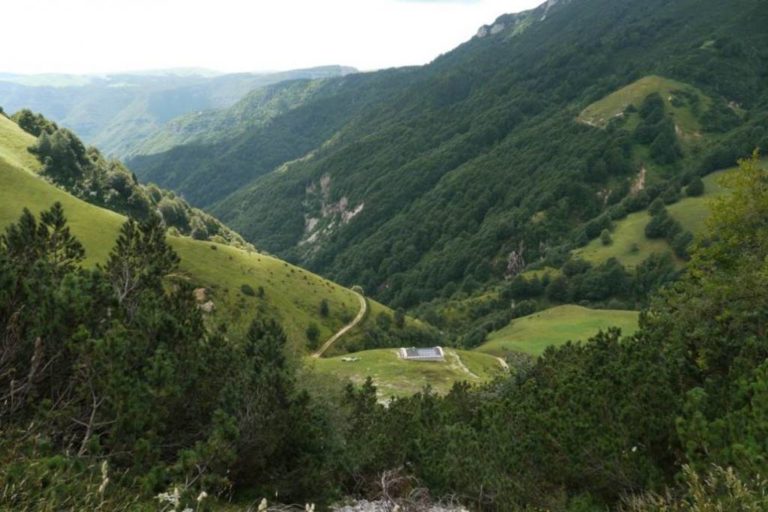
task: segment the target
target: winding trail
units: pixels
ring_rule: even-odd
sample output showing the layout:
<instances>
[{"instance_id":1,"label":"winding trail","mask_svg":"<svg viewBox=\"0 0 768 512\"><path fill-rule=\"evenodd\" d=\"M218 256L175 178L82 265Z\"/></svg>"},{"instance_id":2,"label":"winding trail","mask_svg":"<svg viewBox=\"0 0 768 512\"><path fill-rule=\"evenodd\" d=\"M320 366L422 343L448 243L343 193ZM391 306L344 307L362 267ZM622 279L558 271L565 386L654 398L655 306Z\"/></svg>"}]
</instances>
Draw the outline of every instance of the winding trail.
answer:
<instances>
[{"instance_id":1,"label":"winding trail","mask_svg":"<svg viewBox=\"0 0 768 512\"><path fill-rule=\"evenodd\" d=\"M473 372L465 365L460 356L455 350L451 350L453 351L448 352L447 351L448 355L452 356L457 364L460 370L469 376L474 379L480 379L480 377Z\"/></svg>"},{"instance_id":2,"label":"winding trail","mask_svg":"<svg viewBox=\"0 0 768 512\"><path fill-rule=\"evenodd\" d=\"M357 296L360 303L360 310L354 319L348 324L343 327L326 341L316 352L312 354L312 358L319 358L340 338L362 321L365 316L368 307L367 302L363 296L357 292L353 292Z\"/></svg>"}]
</instances>

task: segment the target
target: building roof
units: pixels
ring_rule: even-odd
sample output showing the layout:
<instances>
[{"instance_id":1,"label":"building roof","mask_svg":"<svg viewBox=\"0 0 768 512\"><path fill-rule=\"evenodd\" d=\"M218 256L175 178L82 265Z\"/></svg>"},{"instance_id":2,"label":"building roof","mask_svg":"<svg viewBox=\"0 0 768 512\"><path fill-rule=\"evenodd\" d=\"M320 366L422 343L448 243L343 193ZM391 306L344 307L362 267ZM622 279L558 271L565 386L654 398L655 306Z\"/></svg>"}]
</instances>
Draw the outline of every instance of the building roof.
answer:
<instances>
[{"instance_id":1,"label":"building roof","mask_svg":"<svg viewBox=\"0 0 768 512\"><path fill-rule=\"evenodd\" d=\"M409 348L401 348L400 351L401 357L408 359L441 359L444 357L444 353L441 347L418 348L413 347Z\"/></svg>"}]
</instances>

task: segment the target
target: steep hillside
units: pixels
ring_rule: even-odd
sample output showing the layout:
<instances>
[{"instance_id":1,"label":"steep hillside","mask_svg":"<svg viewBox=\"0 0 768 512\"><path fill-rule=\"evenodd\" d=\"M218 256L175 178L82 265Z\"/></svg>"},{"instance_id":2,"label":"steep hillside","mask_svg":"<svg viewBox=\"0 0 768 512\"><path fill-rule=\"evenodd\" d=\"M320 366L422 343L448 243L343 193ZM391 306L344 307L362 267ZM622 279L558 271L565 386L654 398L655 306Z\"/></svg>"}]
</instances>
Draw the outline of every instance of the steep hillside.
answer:
<instances>
[{"instance_id":1,"label":"steep hillside","mask_svg":"<svg viewBox=\"0 0 768 512\"><path fill-rule=\"evenodd\" d=\"M632 268L640 264L652 254L672 253L672 249L667 241L662 238L650 240L645 234L645 229L652 217L647 209L627 215L625 219L618 220L611 231L611 244L605 244L599 239L592 240L585 246L577 249L573 252L574 256L596 264L601 263L611 258L616 258L626 267ZM703 233L708 213L708 205L712 199L720 196L724 192L718 181L725 171L718 171L707 176L702 180L705 186L703 195L695 197L687 197L667 207L673 218L680 222L683 228L697 235Z\"/></svg>"},{"instance_id":2,"label":"steep hillside","mask_svg":"<svg viewBox=\"0 0 768 512\"><path fill-rule=\"evenodd\" d=\"M683 83L657 76L647 76L632 83L591 104L578 115L578 121L597 127L606 128L611 121L626 115L627 108L631 105L636 112L641 107L644 100L650 95L656 93L660 95L671 110L675 120L681 128L692 134L701 129L695 115L690 106L695 105L696 111L708 110L711 106L711 99L702 94L699 90Z\"/></svg>"},{"instance_id":3,"label":"steep hillside","mask_svg":"<svg viewBox=\"0 0 768 512\"><path fill-rule=\"evenodd\" d=\"M146 151L153 152L180 138L190 138L188 143L153 155L132 157L127 162L140 178L177 190L196 205L208 206L233 194L260 176L282 167L289 162L306 158L331 141L343 126L389 99L410 80L412 72L406 69L369 74L355 74L338 79L315 82L301 81L284 83L251 94L229 110L193 116L173 122L170 127L175 133L162 132L147 143Z\"/></svg>"},{"instance_id":4,"label":"steep hillside","mask_svg":"<svg viewBox=\"0 0 768 512\"><path fill-rule=\"evenodd\" d=\"M313 80L288 80L253 90L231 107L221 110L214 109L194 112L171 120L135 149L134 155L153 155L183 144L210 142L231 138L252 128L263 126L271 120L323 95L322 86L325 82L319 79Z\"/></svg>"},{"instance_id":5,"label":"steep hillside","mask_svg":"<svg viewBox=\"0 0 768 512\"><path fill-rule=\"evenodd\" d=\"M697 176L731 166L758 146L768 146L765 124L768 118L767 35L768 13L758 0L743 0L727 6L714 0L698 1L581 0L570 2L548 2L532 12L499 18L467 43L420 68L328 80L323 87L339 84L334 100L310 98L299 107L271 118L267 125L209 145L194 143L181 146L138 165L139 170L173 187L176 182L191 201L204 205L250 240L269 250L346 284L360 284L376 296L398 307L410 307L464 286L470 289L516 273L520 264L545 263L559 267L574 248L598 237L606 220L602 213L620 203L640 210L662 193L677 194ZM639 176L645 180L641 199L636 199Z\"/></svg>"},{"instance_id":6,"label":"steep hillside","mask_svg":"<svg viewBox=\"0 0 768 512\"><path fill-rule=\"evenodd\" d=\"M286 80L319 78L344 75L355 70L338 65L311 69L259 74L245 73L224 75L196 70L90 76L35 75L31 76L0 75L0 102L10 114L25 107L37 111L80 134L89 143L95 145L108 154L122 157L133 153L140 144L168 121L182 115L203 110L229 107L252 90Z\"/></svg>"},{"instance_id":7,"label":"steep hillside","mask_svg":"<svg viewBox=\"0 0 768 512\"><path fill-rule=\"evenodd\" d=\"M218 244L177 237L170 237L171 244L181 257L181 270L194 285L207 289L200 303L211 301L213 307L207 318L212 325L222 324L232 331L241 332L253 318L265 316L279 319L295 347L304 347L307 342L306 331L311 322L317 325L321 339L329 336L343 325L357 312L358 301L354 293L322 278L269 256ZM0 227L16 221L25 207L36 213L49 207L56 201L61 202L73 232L85 246L87 263L91 265L105 262L125 217L86 203L49 184L35 173L40 164L26 150L35 140L5 117L0 115ZM322 301L326 301L328 313L325 317L319 313ZM243 285L248 285L254 292L246 294Z\"/></svg>"}]
</instances>

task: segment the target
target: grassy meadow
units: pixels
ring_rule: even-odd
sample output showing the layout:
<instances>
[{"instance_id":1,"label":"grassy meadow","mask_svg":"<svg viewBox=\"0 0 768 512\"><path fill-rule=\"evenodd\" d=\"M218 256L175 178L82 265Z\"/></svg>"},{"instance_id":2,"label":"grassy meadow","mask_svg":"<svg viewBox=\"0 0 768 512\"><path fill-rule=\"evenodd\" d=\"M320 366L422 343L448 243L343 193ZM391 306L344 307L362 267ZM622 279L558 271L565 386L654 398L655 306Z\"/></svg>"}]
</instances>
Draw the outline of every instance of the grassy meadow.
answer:
<instances>
[{"instance_id":1,"label":"grassy meadow","mask_svg":"<svg viewBox=\"0 0 768 512\"><path fill-rule=\"evenodd\" d=\"M509 352L520 352L535 356L541 355L547 347L561 345L568 341L584 341L598 332L613 326L621 328L624 334L631 334L637 330L639 313L635 311L615 310L596 310L574 305L564 305L555 307L513 320L509 325L488 335L488 340L475 350L500 357Z\"/></svg>"},{"instance_id":2,"label":"grassy meadow","mask_svg":"<svg viewBox=\"0 0 768 512\"><path fill-rule=\"evenodd\" d=\"M475 384L487 382L505 372L497 358L481 353L450 349L446 349L446 361L440 362L402 361L399 357L396 350L392 348L363 351L348 355L313 360L310 364L312 370L323 376L330 378L348 380L356 384L362 384L369 375L376 385L381 399L407 396L422 390L427 385L440 394L447 393L455 382L464 381Z\"/></svg>"},{"instance_id":3,"label":"grassy meadow","mask_svg":"<svg viewBox=\"0 0 768 512\"><path fill-rule=\"evenodd\" d=\"M699 123L691 109L686 106L676 106L671 100L674 96L676 91L683 91L698 96L702 111L705 110L711 100L696 88L684 83L658 76L653 75L644 77L591 104L582 111L578 117L578 121L595 126L602 127L606 126L610 120L622 115L626 108L630 105L639 108L645 98L652 93L659 93L662 97L668 110L674 118L676 123L684 133L693 134L699 130Z\"/></svg>"},{"instance_id":4,"label":"grassy meadow","mask_svg":"<svg viewBox=\"0 0 768 512\"><path fill-rule=\"evenodd\" d=\"M612 257L618 259L625 267L632 268L640 264L652 254L672 252L670 245L663 239L648 239L645 235L645 228L651 218L647 210L643 210L628 215L625 219L616 222L611 234L612 244L604 246L599 238L593 239L585 246L573 251L573 255L595 264L601 263ZM698 236L704 230L711 200L723 194L723 190L718 181L725 171L720 171L704 177L705 193L698 197L686 197L667 207L671 216L680 222L683 228Z\"/></svg>"}]
</instances>

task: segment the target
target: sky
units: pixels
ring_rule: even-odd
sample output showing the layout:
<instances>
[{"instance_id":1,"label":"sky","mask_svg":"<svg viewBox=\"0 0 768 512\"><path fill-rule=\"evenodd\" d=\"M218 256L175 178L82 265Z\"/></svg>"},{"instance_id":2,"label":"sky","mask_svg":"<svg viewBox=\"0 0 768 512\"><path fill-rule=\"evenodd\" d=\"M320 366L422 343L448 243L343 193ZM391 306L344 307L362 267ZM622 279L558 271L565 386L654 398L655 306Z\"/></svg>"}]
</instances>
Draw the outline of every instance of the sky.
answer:
<instances>
[{"instance_id":1,"label":"sky","mask_svg":"<svg viewBox=\"0 0 768 512\"><path fill-rule=\"evenodd\" d=\"M81 74L175 68L203 68L225 72L285 70L332 64L353 66L363 71L396 66L424 64L471 38L481 25L490 23L499 15L535 7L541 0L3 0L3 29L0 33L0 45L3 49L0 71L18 73L62 73Z\"/></svg>"}]
</instances>

